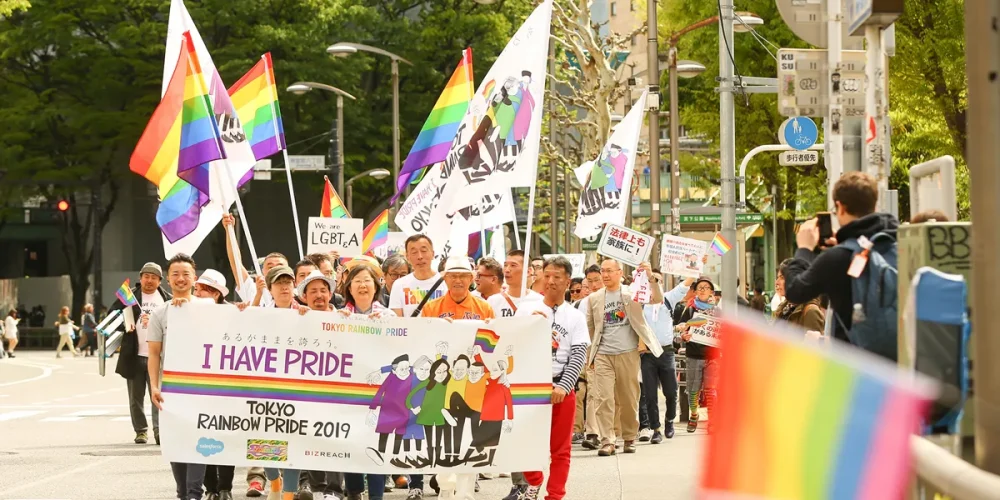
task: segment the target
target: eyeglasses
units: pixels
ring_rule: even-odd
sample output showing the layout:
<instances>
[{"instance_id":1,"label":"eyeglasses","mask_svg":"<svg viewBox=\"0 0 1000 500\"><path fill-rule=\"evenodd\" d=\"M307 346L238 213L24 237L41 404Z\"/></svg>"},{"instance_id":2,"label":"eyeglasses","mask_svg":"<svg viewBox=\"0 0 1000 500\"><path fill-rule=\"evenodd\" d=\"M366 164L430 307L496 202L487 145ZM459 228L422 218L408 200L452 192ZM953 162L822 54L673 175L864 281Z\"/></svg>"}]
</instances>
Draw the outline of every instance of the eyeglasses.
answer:
<instances>
[{"instance_id":1,"label":"eyeglasses","mask_svg":"<svg viewBox=\"0 0 1000 500\"><path fill-rule=\"evenodd\" d=\"M375 282L370 278L366 278L368 279L356 279L351 282L351 285L364 285L373 286Z\"/></svg>"},{"instance_id":2,"label":"eyeglasses","mask_svg":"<svg viewBox=\"0 0 1000 500\"><path fill-rule=\"evenodd\" d=\"M489 274L477 274L475 278L475 279L488 278L498 278L498 276L497 275Z\"/></svg>"},{"instance_id":3,"label":"eyeglasses","mask_svg":"<svg viewBox=\"0 0 1000 500\"><path fill-rule=\"evenodd\" d=\"M409 273L396 273L390 272L386 274L386 276L395 279L400 279L406 276Z\"/></svg>"},{"instance_id":4,"label":"eyeglasses","mask_svg":"<svg viewBox=\"0 0 1000 500\"><path fill-rule=\"evenodd\" d=\"M603 275L608 274L613 274L617 272L620 272L620 270L607 269L603 269L599 272Z\"/></svg>"},{"instance_id":5,"label":"eyeglasses","mask_svg":"<svg viewBox=\"0 0 1000 500\"><path fill-rule=\"evenodd\" d=\"M582 288L579 288L575 289L571 289L571 294L577 294L582 293Z\"/></svg>"},{"instance_id":6,"label":"eyeglasses","mask_svg":"<svg viewBox=\"0 0 1000 500\"><path fill-rule=\"evenodd\" d=\"M695 289L698 291L714 291L714 288L705 286L699 286Z\"/></svg>"}]
</instances>

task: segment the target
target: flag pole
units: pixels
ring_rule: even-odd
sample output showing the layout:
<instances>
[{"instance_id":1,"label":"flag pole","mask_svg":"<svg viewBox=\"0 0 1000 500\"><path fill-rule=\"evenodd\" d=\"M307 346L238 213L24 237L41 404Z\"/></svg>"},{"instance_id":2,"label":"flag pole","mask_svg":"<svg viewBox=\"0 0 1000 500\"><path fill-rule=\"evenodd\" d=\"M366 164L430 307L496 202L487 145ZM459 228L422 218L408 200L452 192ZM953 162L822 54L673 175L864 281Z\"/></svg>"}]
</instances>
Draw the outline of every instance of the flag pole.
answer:
<instances>
[{"instance_id":1,"label":"flag pole","mask_svg":"<svg viewBox=\"0 0 1000 500\"><path fill-rule=\"evenodd\" d=\"M524 263L522 271L522 287L520 297L524 297L527 289L527 270L530 265L531 253L530 255L532 238L530 236L533 226L533 222L535 195L535 185L530 186L529 195L529 201L526 228L526 235L524 245Z\"/></svg>"},{"instance_id":2,"label":"flag pole","mask_svg":"<svg viewBox=\"0 0 1000 500\"><path fill-rule=\"evenodd\" d=\"M235 201L250 251L253 265L257 275L262 275L257 253L255 247L250 231L242 202L237 189L236 194ZM228 159L222 159L223 165L226 171L226 175L229 180L233 179ZM239 277L234 277L234 279L239 279Z\"/></svg>"},{"instance_id":3,"label":"flag pole","mask_svg":"<svg viewBox=\"0 0 1000 500\"><path fill-rule=\"evenodd\" d=\"M487 255L486 238L485 236L484 205L481 197L479 205L479 215L480 229L481 251L482 256L484 257Z\"/></svg>"},{"instance_id":4,"label":"flag pole","mask_svg":"<svg viewBox=\"0 0 1000 500\"><path fill-rule=\"evenodd\" d=\"M286 146L281 143L281 131L279 130L277 122L278 116L275 103L275 99L269 99L272 115L272 124L274 128L275 135L275 139L282 151L283 155L292 211L298 249L301 259L305 255L303 249L301 231L297 209L297 205L295 197L291 172L291 167ZM268 59L265 54L260 57L264 64L265 74L265 78L274 73L268 63ZM269 79L268 84L273 94L271 97L276 96L276 91L271 81Z\"/></svg>"},{"instance_id":5,"label":"flag pole","mask_svg":"<svg viewBox=\"0 0 1000 500\"><path fill-rule=\"evenodd\" d=\"M517 220L516 209L514 209L514 205L512 201L511 205L514 212L512 220L514 232L516 247L519 250L521 250L521 242L520 238L518 225ZM513 188L511 191L512 200L517 199L513 196Z\"/></svg>"}]
</instances>

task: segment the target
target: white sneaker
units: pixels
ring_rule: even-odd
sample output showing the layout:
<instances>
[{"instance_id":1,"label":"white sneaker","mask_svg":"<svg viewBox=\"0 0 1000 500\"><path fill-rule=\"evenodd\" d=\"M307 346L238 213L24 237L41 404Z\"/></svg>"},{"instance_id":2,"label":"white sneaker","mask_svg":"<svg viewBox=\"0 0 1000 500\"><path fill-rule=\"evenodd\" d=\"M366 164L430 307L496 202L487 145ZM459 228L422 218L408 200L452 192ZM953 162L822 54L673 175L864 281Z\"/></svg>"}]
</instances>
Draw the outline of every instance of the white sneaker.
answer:
<instances>
[{"instance_id":1,"label":"white sneaker","mask_svg":"<svg viewBox=\"0 0 1000 500\"><path fill-rule=\"evenodd\" d=\"M638 440L641 442L647 442L651 440L653 433L652 429L646 428L640 431Z\"/></svg>"}]
</instances>

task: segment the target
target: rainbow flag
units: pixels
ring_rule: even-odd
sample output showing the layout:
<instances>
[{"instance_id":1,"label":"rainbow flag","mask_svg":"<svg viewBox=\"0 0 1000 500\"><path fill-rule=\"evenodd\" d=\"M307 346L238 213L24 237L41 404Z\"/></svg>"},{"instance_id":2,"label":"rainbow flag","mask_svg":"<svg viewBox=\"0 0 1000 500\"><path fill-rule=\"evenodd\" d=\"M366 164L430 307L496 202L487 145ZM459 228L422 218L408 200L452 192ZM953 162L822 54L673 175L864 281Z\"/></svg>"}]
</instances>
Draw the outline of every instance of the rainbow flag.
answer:
<instances>
[{"instance_id":1,"label":"rainbow flag","mask_svg":"<svg viewBox=\"0 0 1000 500\"><path fill-rule=\"evenodd\" d=\"M374 249L387 243L388 241L389 223L388 218L389 212L387 208L378 216L363 230L362 249L362 253L366 255L370 255Z\"/></svg>"},{"instance_id":2,"label":"rainbow flag","mask_svg":"<svg viewBox=\"0 0 1000 500\"><path fill-rule=\"evenodd\" d=\"M137 300L132 292L129 279L126 279L116 293L117 298L127 307L138 305Z\"/></svg>"},{"instance_id":3,"label":"rainbow flag","mask_svg":"<svg viewBox=\"0 0 1000 500\"><path fill-rule=\"evenodd\" d=\"M269 52L261 56L261 60L228 90L240 121L251 145L255 157L258 161L286 149L286 145L280 111L271 56Z\"/></svg>"},{"instance_id":4,"label":"rainbow flag","mask_svg":"<svg viewBox=\"0 0 1000 500\"><path fill-rule=\"evenodd\" d=\"M499 340L499 336L494 331L485 329L478 329L473 345L481 347L482 351L486 353L493 353Z\"/></svg>"},{"instance_id":5,"label":"rainbow flag","mask_svg":"<svg viewBox=\"0 0 1000 500\"><path fill-rule=\"evenodd\" d=\"M334 218L351 218L345 206L336 192L327 176L324 176L325 186L322 201L320 216Z\"/></svg>"},{"instance_id":6,"label":"rainbow flag","mask_svg":"<svg viewBox=\"0 0 1000 500\"><path fill-rule=\"evenodd\" d=\"M800 332L774 332L775 327L741 318L739 323L723 320L721 340L725 357L721 359L717 403L710 411L711 426L698 499L744 498L809 499L901 499L911 475L910 436L918 430L935 389L921 381L903 380L893 366L852 348L804 343Z\"/></svg>"},{"instance_id":7,"label":"rainbow flag","mask_svg":"<svg viewBox=\"0 0 1000 500\"><path fill-rule=\"evenodd\" d=\"M717 232L714 237L710 245L711 250L719 256L721 256L730 251L732 247L730 243L720 235L722 234Z\"/></svg>"},{"instance_id":8,"label":"rainbow flag","mask_svg":"<svg viewBox=\"0 0 1000 500\"><path fill-rule=\"evenodd\" d=\"M201 69L189 32L185 32L177 64L161 101L157 106L137 144L129 161L130 170L146 178L158 186L160 202L155 218L168 242L173 243L193 232L198 225L201 208L210 201L208 162L225 158L223 145Z\"/></svg>"},{"instance_id":9,"label":"rainbow flag","mask_svg":"<svg viewBox=\"0 0 1000 500\"><path fill-rule=\"evenodd\" d=\"M409 183L413 181L411 174L431 165L445 160L474 93L472 63L472 49L468 48L463 51L463 56L425 122L404 162L397 179L397 191L389 203L393 205Z\"/></svg>"}]
</instances>

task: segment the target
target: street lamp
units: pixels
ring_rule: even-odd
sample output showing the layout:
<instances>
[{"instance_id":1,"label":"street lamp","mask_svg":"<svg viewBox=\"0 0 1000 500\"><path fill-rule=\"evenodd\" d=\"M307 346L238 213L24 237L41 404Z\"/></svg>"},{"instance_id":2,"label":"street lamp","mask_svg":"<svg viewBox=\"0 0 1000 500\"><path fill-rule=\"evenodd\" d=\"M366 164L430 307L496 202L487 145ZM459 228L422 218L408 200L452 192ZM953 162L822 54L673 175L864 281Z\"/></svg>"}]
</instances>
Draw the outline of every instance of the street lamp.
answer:
<instances>
[{"instance_id":1,"label":"street lamp","mask_svg":"<svg viewBox=\"0 0 1000 500\"><path fill-rule=\"evenodd\" d=\"M368 52L389 57L391 61L391 71L393 91L393 111L392 115L393 123L393 156L392 173L394 185L398 185L398 177L401 160L400 161L399 138L399 79L398 62L413 66L411 62L397 55L379 48L361 44L343 42L339 42L327 48L328 53L337 57L345 57L360 51Z\"/></svg>"},{"instance_id":2,"label":"street lamp","mask_svg":"<svg viewBox=\"0 0 1000 500\"><path fill-rule=\"evenodd\" d=\"M344 183L344 147L343 98L346 97L352 100L357 100L354 96L338 88L320 83L310 82L296 82L288 87L286 90L296 95L302 95L314 89L324 90L337 94L337 116L336 120L337 136L337 151L338 155L337 164L337 188L338 192L343 193Z\"/></svg>"},{"instance_id":3,"label":"street lamp","mask_svg":"<svg viewBox=\"0 0 1000 500\"><path fill-rule=\"evenodd\" d=\"M361 178L370 177L376 179L382 179L391 175L391 172L383 168L377 168L365 171L347 180L345 184L346 188L346 200L348 213L349 212L353 213L353 183Z\"/></svg>"}]
</instances>

